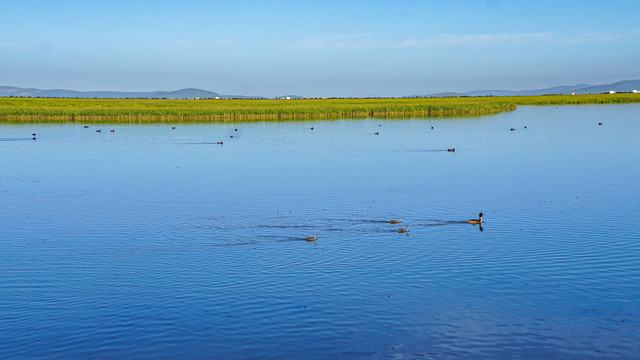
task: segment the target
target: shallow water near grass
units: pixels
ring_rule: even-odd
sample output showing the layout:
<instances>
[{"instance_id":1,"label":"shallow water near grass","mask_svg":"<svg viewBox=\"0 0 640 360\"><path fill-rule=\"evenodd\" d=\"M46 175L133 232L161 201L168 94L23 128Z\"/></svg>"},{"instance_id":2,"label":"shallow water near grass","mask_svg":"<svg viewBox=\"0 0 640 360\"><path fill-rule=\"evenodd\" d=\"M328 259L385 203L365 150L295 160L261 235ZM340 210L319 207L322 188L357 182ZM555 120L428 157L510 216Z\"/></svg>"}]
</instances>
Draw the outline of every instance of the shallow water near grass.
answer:
<instances>
[{"instance_id":1,"label":"shallow water near grass","mask_svg":"<svg viewBox=\"0 0 640 360\"><path fill-rule=\"evenodd\" d=\"M239 124L167 125L0 125L0 359L33 358L330 358L432 358L436 359L539 358L637 358L640 353L640 176L640 104L522 107L513 112L473 118L419 119L371 119ZM483 228L464 222L484 212ZM409 224L409 235L395 231ZM303 239L318 234L316 243ZM401 225L387 223L402 217Z\"/></svg>"}]
</instances>

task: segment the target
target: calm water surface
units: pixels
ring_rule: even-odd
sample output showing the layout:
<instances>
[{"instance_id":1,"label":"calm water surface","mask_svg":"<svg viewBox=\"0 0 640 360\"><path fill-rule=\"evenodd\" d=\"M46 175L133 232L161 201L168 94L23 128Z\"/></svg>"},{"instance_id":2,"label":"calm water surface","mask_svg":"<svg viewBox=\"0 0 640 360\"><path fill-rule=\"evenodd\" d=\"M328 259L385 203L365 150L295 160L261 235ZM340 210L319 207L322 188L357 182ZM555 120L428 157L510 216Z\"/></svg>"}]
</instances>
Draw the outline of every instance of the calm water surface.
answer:
<instances>
[{"instance_id":1,"label":"calm water surface","mask_svg":"<svg viewBox=\"0 0 640 360\"><path fill-rule=\"evenodd\" d=\"M640 359L640 105L589 106L521 107L515 112L475 118L312 121L308 122L193 125L90 125L0 125L0 359L284 358L569 359ZM485 212L483 231L463 221ZM409 236L395 230L409 224ZM402 226L384 222L403 217ZM317 233L317 243L302 240Z\"/></svg>"}]
</instances>

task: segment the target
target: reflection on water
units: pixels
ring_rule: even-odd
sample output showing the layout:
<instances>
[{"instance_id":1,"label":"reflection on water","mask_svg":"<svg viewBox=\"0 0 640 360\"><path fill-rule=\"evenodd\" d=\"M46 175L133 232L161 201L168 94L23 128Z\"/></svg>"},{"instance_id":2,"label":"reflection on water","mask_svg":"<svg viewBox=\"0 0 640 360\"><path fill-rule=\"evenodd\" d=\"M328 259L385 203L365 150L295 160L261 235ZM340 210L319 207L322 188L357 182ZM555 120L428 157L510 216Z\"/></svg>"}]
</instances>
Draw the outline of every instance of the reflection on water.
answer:
<instances>
[{"instance_id":1,"label":"reflection on water","mask_svg":"<svg viewBox=\"0 0 640 360\"><path fill-rule=\"evenodd\" d=\"M450 359L507 358L635 358L640 351L640 248L636 220L640 214L639 165L640 106L633 105L522 107L513 112L475 118L373 119L244 124L112 126L99 133L79 125L0 125L0 359L97 357L102 358L427 358ZM482 226L466 221L483 211Z\"/></svg>"}]
</instances>

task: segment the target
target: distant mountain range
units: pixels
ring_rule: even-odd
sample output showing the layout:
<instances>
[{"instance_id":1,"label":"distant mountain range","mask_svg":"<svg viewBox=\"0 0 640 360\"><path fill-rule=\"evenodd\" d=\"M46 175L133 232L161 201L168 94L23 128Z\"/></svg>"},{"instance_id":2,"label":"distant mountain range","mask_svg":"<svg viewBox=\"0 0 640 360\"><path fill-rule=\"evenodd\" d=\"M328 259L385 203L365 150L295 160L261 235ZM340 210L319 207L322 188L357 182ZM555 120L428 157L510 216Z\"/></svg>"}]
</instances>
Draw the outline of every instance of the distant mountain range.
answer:
<instances>
[{"instance_id":1,"label":"distant mountain range","mask_svg":"<svg viewBox=\"0 0 640 360\"><path fill-rule=\"evenodd\" d=\"M79 91L59 89L44 90L33 88L23 88L7 86L0 86L0 97L40 97L63 98L107 98L182 99L262 99L266 97L258 96L234 95L221 95L215 92L200 89L190 88L172 91L129 92L109 91ZM640 80L627 80L608 84L593 85L583 84L568 86L561 86L532 90L479 90L467 92L445 92L433 94L415 96L434 97L477 96L517 96L559 94L594 94L612 91L621 92L630 92L634 90L640 90ZM295 95L276 96L275 99L297 99L302 97Z\"/></svg>"},{"instance_id":2,"label":"distant mountain range","mask_svg":"<svg viewBox=\"0 0 640 360\"><path fill-rule=\"evenodd\" d=\"M45 90L33 88L22 88L6 86L0 86L0 96L29 97L80 98L161 98L172 99L195 98L212 98L221 97L218 93L197 89L183 89L175 91L128 92L106 91L90 91L86 92L60 89L55 89Z\"/></svg>"},{"instance_id":3,"label":"distant mountain range","mask_svg":"<svg viewBox=\"0 0 640 360\"><path fill-rule=\"evenodd\" d=\"M609 84L603 84L597 85L583 84L568 86L560 86L541 89L516 91L512 90L479 90L461 93L453 92L447 92L425 95L428 97L444 97L467 96L529 96L555 94L589 94L608 93L609 91L624 92L630 92L634 90L640 90L640 80L625 80Z\"/></svg>"},{"instance_id":4,"label":"distant mountain range","mask_svg":"<svg viewBox=\"0 0 640 360\"><path fill-rule=\"evenodd\" d=\"M258 99L263 97L256 96L234 95L221 95L218 93L201 89L189 88L173 91L128 92L112 91L86 91L88 92L60 89L55 89L45 90L33 88L23 88L7 86L0 86L0 96L7 97L39 97L62 98L126 98L149 99L214 99L218 98L225 99ZM293 96L289 95L288 98L299 98L299 96ZM287 96L277 97L280 98L286 98Z\"/></svg>"}]
</instances>

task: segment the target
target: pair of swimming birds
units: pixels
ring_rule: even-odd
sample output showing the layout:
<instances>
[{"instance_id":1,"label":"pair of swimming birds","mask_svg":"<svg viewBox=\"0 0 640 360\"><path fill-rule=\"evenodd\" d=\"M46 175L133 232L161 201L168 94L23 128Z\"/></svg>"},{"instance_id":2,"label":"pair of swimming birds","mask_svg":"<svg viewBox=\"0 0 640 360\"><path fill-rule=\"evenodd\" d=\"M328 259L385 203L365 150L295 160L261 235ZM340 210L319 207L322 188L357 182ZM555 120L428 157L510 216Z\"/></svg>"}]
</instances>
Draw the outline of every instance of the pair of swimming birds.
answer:
<instances>
[{"instance_id":1,"label":"pair of swimming birds","mask_svg":"<svg viewBox=\"0 0 640 360\"><path fill-rule=\"evenodd\" d=\"M482 224L483 220L482 222L483 213L482 212L478 214L478 219L470 219L466 221L467 223L474 224ZM408 225L403 229L404 228L397 229L398 234L399 233L408 233L409 225ZM317 238L318 235L314 235L313 237L307 237L306 236L305 241L311 241L315 242ZM392 224L400 224L402 220L404 219L400 218L396 220L390 220L389 223Z\"/></svg>"},{"instance_id":2,"label":"pair of swimming birds","mask_svg":"<svg viewBox=\"0 0 640 360\"><path fill-rule=\"evenodd\" d=\"M482 224L482 221L483 213L479 213L479 215L478 219L470 219L466 221L467 223L474 224ZM408 233L409 226L407 224L406 228L402 229L397 229L398 234L399 233ZM391 224L397 224L401 223L402 219L402 218L397 219L399 220L392 220L388 222Z\"/></svg>"}]
</instances>

